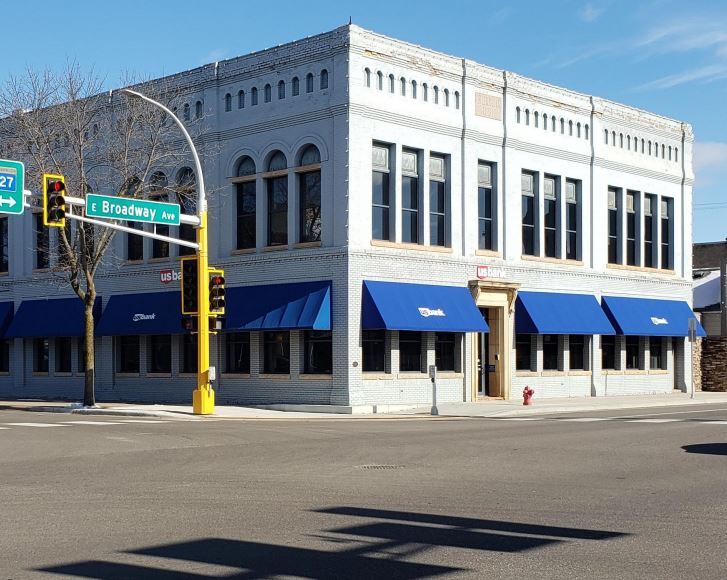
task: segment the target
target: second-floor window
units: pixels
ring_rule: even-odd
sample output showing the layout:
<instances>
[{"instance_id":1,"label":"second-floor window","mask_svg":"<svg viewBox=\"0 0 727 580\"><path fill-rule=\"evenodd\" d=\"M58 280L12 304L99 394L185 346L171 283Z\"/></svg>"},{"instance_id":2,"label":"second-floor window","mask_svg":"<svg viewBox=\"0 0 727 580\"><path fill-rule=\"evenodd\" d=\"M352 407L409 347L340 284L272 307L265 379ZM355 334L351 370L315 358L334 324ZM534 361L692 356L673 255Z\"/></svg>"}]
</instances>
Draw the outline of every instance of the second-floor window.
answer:
<instances>
[{"instance_id":1,"label":"second-floor window","mask_svg":"<svg viewBox=\"0 0 727 580\"><path fill-rule=\"evenodd\" d=\"M444 157L431 155L430 159L429 168L429 187L430 205L429 209L430 219L430 245L435 246L446 246L448 237L447 224L447 197L446 166Z\"/></svg>"},{"instance_id":2,"label":"second-floor window","mask_svg":"<svg viewBox=\"0 0 727 580\"><path fill-rule=\"evenodd\" d=\"M237 231L237 249L250 249L256 247L256 183L255 179L256 169L254 161L249 157L244 157L238 164L237 173L237 177L246 179L246 181L236 183L236 197L237 219L236 227Z\"/></svg>"},{"instance_id":3,"label":"second-floor window","mask_svg":"<svg viewBox=\"0 0 727 580\"><path fill-rule=\"evenodd\" d=\"M402 242L409 243L418 244L420 240L419 229L419 189L418 166L418 156L416 152L410 151L404 151L402 154Z\"/></svg>"},{"instance_id":4,"label":"second-floor window","mask_svg":"<svg viewBox=\"0 0 727 580\"><path fill-rule=\"evenodd\" d=\"M128 261L139 261L144 259L143 251L143 242L144 238L142 236L129 233L127 233L127 240L126 256ZM126 226L136 230L143 230L142 222L130 222L126 222Z\"/></svg>"},{"instance_id":5,"label":"second-floor window","mask_svg":"<svg viewBox=\"0 0 727 580\"><path fill-rule=\"evenodd\" d=\"M566 180L566 259L572 260L576 260L580 259L580 238L580 182L573 180Z\"/></svg>"},{"instance_id":6,"label":"second-floor window","mask_svg":"<svg viewBox=\"0 0 727 580\"><path fill-rule=\"evenodd\" d=\"M535 173L523 172L521 178L522 216L522 255L536 255L536 214L535 181Z\"/></svg>"},{"instance_id":7,"label":"second-floor window","mask_svg":"<svg viewBox=\"0 0 727 580\"><path fill-rule=\"evenodd\" d=\"M265 179L267 195L268 233L267 246L285 245L288 243L288 188L287 161L282 152L278 151L271 156L268 166L268 175Z\"/></svg>"},{"instance_id":8,"label":"second-floor window","mask_svg":"<svg viewBox=\"0 0 727 580\"><path fill-rule=\"evenodd\" d=\"M315 145L309 145L303 151L300 159L299 182L299 212L300 242L320 242L322 222L321 217L321 184L320 153Z\"/></svg>"},{"instance_id":9,"label":"second-floor window","mask_svg":"<svg viewBox=\"0 0 727 580\"><path fill-rule=\"evenodd\" d=\"M661 269L673 269L673 200L668 198L663 198L661 201L660 213L661 229L660 227L661 241Z\"/></svg>"},{"instance_id":10,"label":"second-floor window","mask_svg":"<svg viewBox=\"0 0 727 580\"><path fill-rule=\"evenodd\" d=\"M559 205L558 194L558 180L556 177L546 176L543 183L544 235L544 246L545 256L553 258L559 257L559 226L558 209Z\"/></svg>"},{"instance_id":11,"label":"second-floor window","mask_svg":"<svg viewBox=\"0 0 727 580\"><path fill-rule=\"evenodd\" d=\"M378 240L390 240L391 229L390 226L390 185L389 180L390 176L389 161L389 148L385 146L374 145L372 149L372 238Z\"/></svg>"},{"instance_id":12,"label":"second-floor window","mask_svg":"<svg viewBox=\"0 0 727 580\"><path fill-rule=\"evenodd\" d=\"M620 234L619 219L619 205L620 191L616 188L610 187L608 190L608 263L613 264L618 264L620 255L619 244Z\"/></svg>"},{"instance_id":13,"label":"second-floor window","mask_svg":"<svg viewBox=\"0 0 727 580\"><path fill-rule=\"evenodd\" d=\"M478 165L478 249L483 250L496 250L494 222L496 213L496 196L494 195L493 180L493 165L488 163L480 162Z\"/></svg>"},{"instance_id":14,"label":"second-floor window","mask_svg":"<svg viewBox=\"0 0 727 580\"><path fill-rule=\"evenodd\" d=\"M34 214L35 236L35 269L46 269L50 267L49 256L50 245L49 234L49 228L43 225L43 214L41 213Z\"/></svg>"},{"instance_id":15,"label":"second-floor window","mask_svg":"<svg viewBox=\"0 0 727 580\"><path fill-rule=\"evenodd\" d=\"M8 217L0 217L0 272L4 273L8 271L9 267L8 258L8 242L9 238L8 221Z\"/></svg>"},{"instance_id":16,"label":"second-floor window","mask_svg":"<svg viewBox=\"0 0 727 580\"><path fill-rule=\"evenodd\" d=\"M628 265L638 265L638 250L637 246L638 226L638 192L628 191L626 195L626 257Z\"/></svg>"},{"instance_id":17,"label":"second-floor window","mask_svg":"<svg viewBox=\"0 0 727 580\"><path fill-rule=\"evenodd\" d=\"M177 180L177 197L183 214L194 215L196 208L196 178L194 172L191 168L187 167L180 170ZM190 224L181 224L179 227L179 237L183 240L192 242L196 242L196 229ZM194 249L186 246L178 246L178 252L179 256L191 255L194 254Z\"/></svg>"},{"instance_id":18,"label":"second-floor window","mask_svg":"<svg viewBox=\"0 0 727 580\"><path fill-rule=\"evenodd\" d=\"M656 263L655 257L657 249L656 238L657 228L655 223L656 215L656 196L648 194L644 195L644 266L650 268L655 267Z\"/></svg>"}]
</instances>

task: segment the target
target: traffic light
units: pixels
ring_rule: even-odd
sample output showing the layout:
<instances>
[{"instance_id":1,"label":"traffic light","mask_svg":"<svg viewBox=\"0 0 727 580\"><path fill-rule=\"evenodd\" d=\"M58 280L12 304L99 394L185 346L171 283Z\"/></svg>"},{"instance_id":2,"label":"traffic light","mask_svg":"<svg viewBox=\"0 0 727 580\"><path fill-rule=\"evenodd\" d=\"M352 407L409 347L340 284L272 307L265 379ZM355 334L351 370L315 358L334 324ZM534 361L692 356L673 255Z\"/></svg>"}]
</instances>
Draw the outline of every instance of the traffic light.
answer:
<instances>
[{"instance_id":1,"label":"traffic light","mask_svg":"<svg viewBox=\"0 0 727 580\"><path fill-rule=\"evenodd\" d=\"M209 286L209 310L210 314L220 316L225 314L225 284L224 271L220 269L210 269Z\"/></svg>"},{"instance_id":2,"label":"traffic light","mask_svg":"<svg viewBox=\"0 0 727 580\"><path fill-rule=\"evenodd\" d=\"M187 315L194 315L198 314L198 286L199 282L198 273L198 261L196 256L181 258L181 279L182 301L182 314Z\"/></svg>"},{"instance_id":3,"label":"traffic light","mask_svg":"<svg viewBox=\"0 0 727 580\"><path fill-rule=\"evenodd\" d=\"M52 174L43 174L42 178L43 184L43 222L45 226L56 227L65 227L65 200L64 195L66 190L64 176Z\"/></svg>"}]
</instances>

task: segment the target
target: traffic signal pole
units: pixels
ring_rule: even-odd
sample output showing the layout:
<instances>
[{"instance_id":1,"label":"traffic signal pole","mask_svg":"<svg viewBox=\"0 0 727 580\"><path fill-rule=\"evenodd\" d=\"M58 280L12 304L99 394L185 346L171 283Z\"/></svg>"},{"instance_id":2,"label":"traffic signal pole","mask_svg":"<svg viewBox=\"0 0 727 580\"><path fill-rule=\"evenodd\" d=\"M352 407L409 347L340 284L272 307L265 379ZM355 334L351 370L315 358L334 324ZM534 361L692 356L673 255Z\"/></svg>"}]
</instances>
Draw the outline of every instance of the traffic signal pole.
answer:
<instances>
[{"instance_id":1,"label":"traffic signal pole","mask_svg":"<svg viewBox=\"0 0 727 580\"><path fill-rule=\"evenodd\" d=\"M215 399L211 383L210 368L210 323L209 300L209 277L207 215L207 205L204 178L200 161L196 148L191 137L183 124L172 111L162 104L138 92L128 89L122 89L123 93L143 100L161 109L172 119L182 132L191 150L194 160L197 179L197 212L200 222L197 227L198 289L198 362L197 387L193 394L193 410L194 414L206 415L214 413Z\"/></svg>"}]
</instances>

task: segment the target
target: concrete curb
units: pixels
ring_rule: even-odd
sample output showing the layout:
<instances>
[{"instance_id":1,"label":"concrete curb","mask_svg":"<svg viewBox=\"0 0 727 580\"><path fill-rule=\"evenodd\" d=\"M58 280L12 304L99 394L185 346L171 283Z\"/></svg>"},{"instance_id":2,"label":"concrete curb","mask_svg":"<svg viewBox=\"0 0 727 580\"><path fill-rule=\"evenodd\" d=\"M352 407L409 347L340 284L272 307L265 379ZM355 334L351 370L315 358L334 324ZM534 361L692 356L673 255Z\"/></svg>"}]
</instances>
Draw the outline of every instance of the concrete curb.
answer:
<instances>
[{"instance_id":1,"label":"concrete curb","mask_svg":"<svg viewBox=\"0 0 727 580\"><path fill-rule=\"evenodd\" d=\"M187 415L175 413L167 411L153 411L131 410L95 408L71 407L44 406L39 406L35 407L17 407L18 410L37 412L64 413L70 414L93 415L126 416L135 417L182 418L190 420L198 420L198 419Z\"/></svg>"}]
</instances>

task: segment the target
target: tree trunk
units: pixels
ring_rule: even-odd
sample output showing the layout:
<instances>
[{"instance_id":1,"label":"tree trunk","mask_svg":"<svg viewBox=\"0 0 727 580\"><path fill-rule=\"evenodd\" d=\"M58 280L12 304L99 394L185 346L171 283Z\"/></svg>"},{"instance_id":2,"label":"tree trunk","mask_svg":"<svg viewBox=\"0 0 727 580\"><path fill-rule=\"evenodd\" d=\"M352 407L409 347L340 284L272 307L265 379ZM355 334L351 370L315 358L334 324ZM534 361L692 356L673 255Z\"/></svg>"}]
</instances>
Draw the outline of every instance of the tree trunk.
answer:
<instances>
[{"instance_id":1,"label":"tree trunk","mask_svg":"<svg viewBox=\"0 0 727 580\"><path fill-rule=\"evenodd\" d=\"M93 306L96 298L89 291L84 306L84 333L85 339L84 343L85 353L85 372L84 395L84 406L95 406L95 370L94 363L95 359L94 326Z\"/></svg>"}]
</instances>

